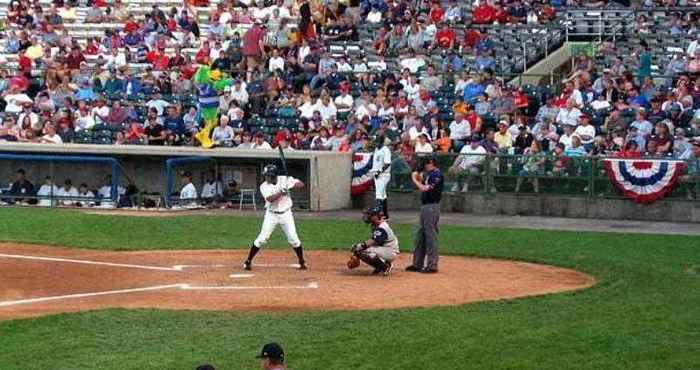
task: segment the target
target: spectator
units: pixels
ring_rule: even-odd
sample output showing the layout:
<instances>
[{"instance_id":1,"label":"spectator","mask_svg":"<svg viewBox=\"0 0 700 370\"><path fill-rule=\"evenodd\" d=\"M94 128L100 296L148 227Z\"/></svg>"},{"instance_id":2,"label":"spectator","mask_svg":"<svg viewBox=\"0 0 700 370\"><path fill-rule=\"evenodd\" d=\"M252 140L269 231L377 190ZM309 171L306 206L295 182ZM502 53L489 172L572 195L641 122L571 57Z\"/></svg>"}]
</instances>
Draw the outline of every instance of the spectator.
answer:
<instances>
[{"instance_id":1,"label":"spectator","mask_svg":"<svg viewBox=\"0 0 700 370\"><path fill-rule=\"evenodd\" d=\"M507 121L501 120L498 124L498 131L494 135L494 140L498 146L499 152L505 154L512 148L514 139L508 129L509 127Z\"/></svg>"},{"instance_id":2,"label":"spectator","mask_svg":"<svg viewBox=\"0 0 700 370\"><path fill-rule=\"evenodd\" d=\"M461 188L461 192L467 192L469 184L469 177L479 175L483 169L483 163L485 159L486 151L483 146L480 145L480 141L478 137L474 136L468 141L470 141L469 145L462 147L455 161L448 171L450 173L458 176L457 180L453 185L451 191L456 192L460 191L460 182L465 181ZM466 180L462 180L464 175L466 175Z\"/></svg>"},{"instance_id":3,"label":"spectator","mask_svg":"<svg viewBox=\"0 0 700 370\"><path fill-rule=\"evenodd\" d=\"M212 139L216 145L228 147L232 147L235 134L232 128L228 126L229 120L229 116L221 116L219 120L219 126L215 127L212 134Z\"/></svg>"},{"instance_id":4,"label":"spectator","mask_svg":"<svg viewBox=\"0 0 700 370\"><path fill-rule=\"evenodd\" d=\"M583 146L587 151L591 150L595 136L596 131L594 127L590 123L590 116L586 114L582 114L579 118L579 124L574 131L574 134L579 137Z\"/></svg>"},{"instance_id":5,"label":"spectator","mask_svg":"<svg viewBox=\"0 0 700 370\"><path fill-rule=\"evenodd\" d=\"M429 138L427 133L421 133L418 137L415 143L415 145L414 152L418 154L432 153L433 151L433 147L431 143L429 142Z\"/></svg>"},{"instance_id":6,"label":"spectator","mask_svg":"<svg viewBox=\"0 0 700 370\"><path fill-rule=\"evenodd\" d=\"M144 137L146 138L149 145L157 145L161 146L165 144L165 142L167 135L165 128L158 122L156 110L150 109L148 115L143 133Z\"/></svg>"},{"instance_id":7,"label":"spectator","mask_svg":"<svg viewBox=\"0 0 700 370\"><path fill-rule=\"evenodd\" d=\"M546 159L544 155L542 155L540 145L538 141L532 141L532 144L523 152L526 156L525 161L522 168L519 172L519 176L516 182L515 193L519 192L523 181L523 177L531 177L529 181L533 186L534 193L539 193L539 180L536 176L543 176Z\"/></svg>"},{"instance_id":8,"label":"spectator","mask_svg":"<svg viewBox=\"0 0 700 370\"><path fill-rule=\"evenodd\" d=\"M285 356L284 352L282 348L279 344L275 343L269 343L264 345L259 356L258 354L257 358L261 359L261 368L264 370L284 370L285 368L284 364Z\"/></svg>"},{"instance_id":9,"label":"spectator","mask_svg":"<svg viewBox=\"0 0 700 370\"><path fill-rule=\"evenodd\" d=\"M460 151L465 144L467 139L471 134L471 126L469 122L465 119L463 115L459 114L455 114L454 121L450 124L449 128L450 132L450 138L452 141L452 146L455 152Z\"/></svg>"},{"instance_id":10,"label":"spectator","mask_svg":"<svg viewBox=\"0 0 700 370\"><path fill-rule=\"evenodd\" d=\"M250 148L252 149L267 150L271 150L272 148L268 142L265 139L264 135L260 132L257 132L254 137L254 141L251 146Z\"/></svg>"},{"instance_id":11,"label":"spectator","mask_svg":"<svg viewBox=\"0 0 700 370\"><path fill-rule=\"evenodd\" d=\"M56 129L52 124L46 126L45 130L45 134L40 138L39 142L43 143L52 144L62 144L63 142L61 137L57 134Z\"/></svg>"}]
</instances>

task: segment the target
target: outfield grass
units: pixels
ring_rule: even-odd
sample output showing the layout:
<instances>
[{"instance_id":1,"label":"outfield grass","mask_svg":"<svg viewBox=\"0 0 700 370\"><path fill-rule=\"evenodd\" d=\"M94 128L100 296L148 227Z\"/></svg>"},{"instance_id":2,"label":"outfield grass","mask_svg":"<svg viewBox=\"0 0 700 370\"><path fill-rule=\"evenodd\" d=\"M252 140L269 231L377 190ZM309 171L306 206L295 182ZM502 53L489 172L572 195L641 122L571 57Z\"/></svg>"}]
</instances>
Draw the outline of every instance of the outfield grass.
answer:
<instances>
[{"instance_id":1,"label":"outfield grass","mask_svg":"<svg viewBox=\"0 0 700 370\"><path fill-rule=\"evenodd\" d=\"M585 291L499 302L491 302L444 308L391 310L364 312L302 312L291 314L141 310L107 310L81 314L69 314L0 323L0 369L192 369L201 362L212 362L220 369L258 369L254 356L263 343L274 339L284 345L291 369L527 369L700 369L700 239L696 237L464 228L446 226L441 229L443 254L488 256L548 263L574 268L595 276L601 283ZM255 236L260 220L217 216L161 218L114 217L44 209L0 209L0 240L120 250L203 248L245 248ZM315 249L344 248L368 231L360 222L298 221L299 232L306 246ZM414 228L408 224L395 227L406 251ZM283 240L277 233L270 246L285 249Z\"/></svg>"}]
</instances>

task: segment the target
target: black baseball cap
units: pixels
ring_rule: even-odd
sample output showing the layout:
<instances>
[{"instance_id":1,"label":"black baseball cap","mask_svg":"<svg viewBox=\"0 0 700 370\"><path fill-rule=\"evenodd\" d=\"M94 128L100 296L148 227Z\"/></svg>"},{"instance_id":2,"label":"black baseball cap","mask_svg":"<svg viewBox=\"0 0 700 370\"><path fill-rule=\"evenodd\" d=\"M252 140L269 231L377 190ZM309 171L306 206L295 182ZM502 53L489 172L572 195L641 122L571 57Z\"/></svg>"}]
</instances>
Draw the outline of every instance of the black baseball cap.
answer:
<instances>
[{"instance_id":1,"label":"black baseball cap","mask_svg":"<svg viewBox=\"0 0 700 370\"><path fill-rule=\"evenodd\" d=\"M261 351L261 354L256 357L259 358L263 358L274 359L284 361L284 352L282 348L279 344L275 343L269 343L264 345Z\"/></svg>"}]
</instances>

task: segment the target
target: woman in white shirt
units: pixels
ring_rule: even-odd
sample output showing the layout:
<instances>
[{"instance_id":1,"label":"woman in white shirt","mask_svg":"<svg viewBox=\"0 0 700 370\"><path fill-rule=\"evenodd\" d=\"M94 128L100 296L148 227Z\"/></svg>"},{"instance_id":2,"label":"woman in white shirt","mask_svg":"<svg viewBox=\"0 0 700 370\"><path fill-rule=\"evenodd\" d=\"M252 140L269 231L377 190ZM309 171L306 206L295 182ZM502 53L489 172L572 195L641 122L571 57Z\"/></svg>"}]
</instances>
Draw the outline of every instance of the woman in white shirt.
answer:
<instances>
[{"instance_id":1,"label":"woman in white shirt","mask_svg":"<svg viewBox=\"0 0 700 370\"><path fill-rule=\"evenodd\" d=\"M212 135L212 140L218 145L231 146L232 142L233 142L234 132L232 128L228 126L229 120L229 116L221 116L220 121L220 125L214 128Z\"/></svg>"},{"instance_id":2,"label":"woman in white shirt","mask_svg":"<svg viewBox=\"0 0 700 370\"><path fill-rule=\"evenodd\" d=\"M56 133L55 127L52 125L47 125L46 128L46 134L41 137L40 140L41 143L56 144L61 144L63 143L62 138L58 135Z\"/></svg>"},{"instance_id":3,"label":"woman in white shirt","mask_svg":"<svg viewBox=\"0 0 700 370\"><path fill-rule=\"evenodd\" d=\"M408 99L412 101L418 98L420 89L420 85L416 82L414 77L412 75L408 75L405 80L402 79L400 83L403 85L403 90L406 94Z\"/></svg>"},{"instance_id":4,"label":"woman in white shirt","mask_svg":"<svg viewBox=\"0 0 700 370\"><path fill-rule=\"evenodd\" d=\"M277 70L281 72L283 72L285 67L285 63L284 58L282 58L279 54L279 53L278 49L273 49L272 53L272 57L269 60L269 64L268 69L271 73Z\"/></svg>"},{"instance_id":5,"label":"woman in white shirt","mask_svg":"<svg viewBox=\"0 0 700 370\"><path fill-rule=\"evenodd\" d=\"M415 153L431 153L434 151L433 147L429 141L428 140L428 135L425 133L421 133L415 143L414 146Z\"/></svg>"},{"instance_id":6,"label":"woman in white shirt","mask_svg":"<svg viewBox=\"0 0 700 370\"><path fill-rule=\"evenodd\" d=\"M301 119L302 118L311 119L313 116L314 111L319 110L317 106L317 105L312 102L310 97L306 96L308 97L304 97L304 101L302 105L301 105L297 108L299 111Z\"/></svg>"}]
</instances>

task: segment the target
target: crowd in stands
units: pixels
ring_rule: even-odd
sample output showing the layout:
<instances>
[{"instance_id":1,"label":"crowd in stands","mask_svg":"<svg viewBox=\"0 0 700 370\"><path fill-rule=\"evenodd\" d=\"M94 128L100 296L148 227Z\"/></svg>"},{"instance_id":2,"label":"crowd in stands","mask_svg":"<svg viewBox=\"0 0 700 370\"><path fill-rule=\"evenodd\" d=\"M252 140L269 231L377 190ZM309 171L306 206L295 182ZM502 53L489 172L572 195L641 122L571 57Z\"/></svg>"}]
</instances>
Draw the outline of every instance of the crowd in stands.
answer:
<instances>
[{"instance_id":1,"label":"crowd in stands","mask_svg":"<svg viewBox=\"0 0 700 370\"><path fill-rule=\"evenodd\" d=\"M200 64L208 64L236 80L219 97L219 124L211 134L217 146L250 149L270 149L280 145L291 150L365 151L372 135L383 135L391 142L398 156L409 160L417 153L466 153L472 150L509 154L560 153L568 157L595 156L694 158L693 138L700 135L700 51L697 13L687 12L673 18L668 26L690 41L678 63L666 67L671 76L662 83L652 78L651 49L642 42L631 63L620 56L604 66L585 56L576 61L572 76L559 87L511 86L496 75L496 49L484 24L548 24L564 6L593 6L555 1L478 1L473 4L459 1L347 0L329 2L302 0L191 2L161 9L157 4L135 15L130 4L117 0L32 2L25 0L10 1L4 26L5 53L16 55L19 71L0 71L2 125L0 140L51 144L78 143L173 145L199 145L193 137L203 126L197 106L197 88L190 80ZM69 32L77 17L85 24L114 24L100 35L80 39ZM370 51L350 46L364 44L361 35L371 27ZM613 2L600 1L594 5L629 6L623 1ZM635 26L641 33L649 30L641 17ZM615 45L603 45L601 53L615 53Z\"/></svg>"}]
</instances>

